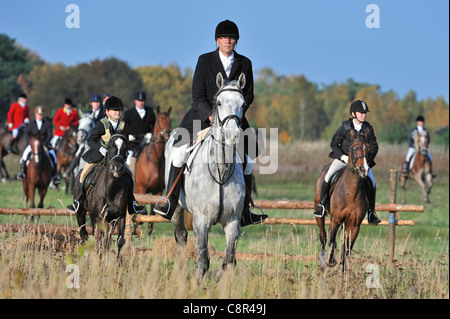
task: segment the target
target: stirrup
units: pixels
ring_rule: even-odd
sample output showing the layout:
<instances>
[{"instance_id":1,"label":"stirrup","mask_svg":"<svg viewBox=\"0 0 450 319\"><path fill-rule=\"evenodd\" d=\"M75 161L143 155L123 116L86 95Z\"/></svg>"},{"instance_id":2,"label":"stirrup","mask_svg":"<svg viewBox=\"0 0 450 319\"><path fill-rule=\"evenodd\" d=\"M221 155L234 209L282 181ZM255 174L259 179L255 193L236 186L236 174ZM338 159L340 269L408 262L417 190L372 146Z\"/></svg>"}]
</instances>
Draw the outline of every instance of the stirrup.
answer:
<instances>
[{"instance_id":1,"label":"stirrup","mask_svg":"<svg viewBox=\"0 0 450 319\"><path fill-rule=\"evenodd\" d=\"M52 181L55 186L60 184L61 183L61 179L59 175L56 175L52 177Z\"/></svg>"},{"instance_id":2,"label":"stirrup","mask_svg":"<svg viewBox=\"0 0 450 319\"><path fill-rule=\"evenodd\" d=\"M253 224L258 224L264 222L268 217L259 206L255 205L249 208L250 215L249 213L250 223ZM262 214L258 214L252 213L252 211L254 208L258 209L261 213ZM254 221L253 222L252 215L252 214L259 217L259 219Z\"/></svg>"},{"instance_id":3,"label":"stirrup","mask_svg":"<svg viewBox=\"0 0 450 319\"><path fill-rule=\"evenodd\" d=\"M67 208L72 214L76 214L80 206L80 202L78 200L74 199L73 203L67 206Z\"/></svg>"},{"instance_id":4,"label":"stirrup","mask_svg":"<svg viewBox=\"0 0 450 319\"><path fill-rule=\"evenodd\" d=\"M134 213L137 214L142 213L144 211L145 207L144 205L140 205L135 199L132 204L133 206Z\"/></svg>"},{"instance_id":5,"label":"stirrup","mask_svg":"<svg viewBox=\"0 0 450 319\"><path fill-rule=\"evenodd\" d=\"M168 216L168 214L170 211L171 206L170 201L168 198L162 198L158 200L154 206L153 211L158 214L164 217ZM159 203L162 201L164 201L168 202L168 208L167 212L164 212L156 208L159 207Z\"/></svg>"},{"instance_id":6,"label":"stirrup","mask_svg":"<svg viewBox=\"0 0 450 319\"><path fill-rule=\"evenodd\" d=\"M314 212L314 216L320 218L324 216L325 214L325 206L321 204L320 203ZM319 214L315 212L319 209L321 209L322 212Z\"/></svg>"}]
</instances>

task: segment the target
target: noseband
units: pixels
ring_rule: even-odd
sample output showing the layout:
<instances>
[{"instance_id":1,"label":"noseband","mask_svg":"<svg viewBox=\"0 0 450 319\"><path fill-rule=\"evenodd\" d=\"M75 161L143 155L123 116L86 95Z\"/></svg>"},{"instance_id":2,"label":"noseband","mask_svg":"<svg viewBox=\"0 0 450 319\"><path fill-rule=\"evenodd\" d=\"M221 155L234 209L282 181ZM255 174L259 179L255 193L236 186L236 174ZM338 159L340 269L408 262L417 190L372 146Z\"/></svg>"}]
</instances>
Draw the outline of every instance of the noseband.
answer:
<instances>
[{"instance_id":1,"label":"noseband","mask_svg":"<svg viewBox=\"0 0 450 319\"><path fill-rule=\"evenodd\" d=\"M234 114L226 116L222 121L219 116L218 114L218 124L221 128L223 131L223 127L228 120L234 119L237 123L240 128L242 124L242 118L241 118ZM222 93L227 91L232 92L237 92L241 94L243 97L243 92L241 89L235 88L225 88L223 89L218 91L217 95L216 96L216 103L215 103L218 107L221 106L221 102L217 101L217 97ZM242 106L241 106L243 109L246 104L245 99L244 102Z\"/></svg>"}]
</instances>

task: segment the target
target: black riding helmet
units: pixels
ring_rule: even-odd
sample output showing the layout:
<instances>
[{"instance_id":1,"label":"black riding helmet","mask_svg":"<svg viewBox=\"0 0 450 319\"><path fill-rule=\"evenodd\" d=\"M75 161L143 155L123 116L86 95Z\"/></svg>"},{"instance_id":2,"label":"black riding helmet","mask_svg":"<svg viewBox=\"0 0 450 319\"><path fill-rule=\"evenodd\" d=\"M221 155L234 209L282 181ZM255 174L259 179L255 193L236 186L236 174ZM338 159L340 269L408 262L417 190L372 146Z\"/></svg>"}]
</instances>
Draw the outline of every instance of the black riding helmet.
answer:
<instances>
[{"instance_id":1,"label":"black riding helmet","mask_svg":"<svg viewBox=\"0 0 450 319\"><path fill-rule=\"evenodd\" d=\"M416 122L418 121L425 122L425 118L421 115L419 115L418 117L417 115Z\"/></svg>"},{"instance_id":2,"label":"black riding helmet","mask_svg":"<svg viewBox=\"0 0 450 319\"><path fill-rule=\"evenodd\" d=\"M120 98L113 96L111 96L105 103L105 109L108 110L119 110L123 111L124 109L122 101Z\"/></svg>"},{"instance_id":3,"label":"black riding helmet","mask_svg":"<svg viewBox=\"0 0 450 319\"><path fill-rule=\"evenodd\" d=\"M135 95L135 100L144 101L146 100L146 96L145 92L141 91L138 91Z\"/></svg>"},{"instance_id":4,"label":"black riding helmet","mask_svg":"<svg viewBox=\"0 0 450 319\"><path fill-rule=\"evenodd\" d=\"M367 105L364 101L360 100L353 101L350 107L350 115L354 112L366 113L370 111Z\"/></svg>"},{"instance_id":5,"label":"black riding helmet","mask_svg":"<svg viewBox=\"0 0 450 319\"><path fill-rule=\"evenodd\" d=\"M233 22L229 20L224 20L217 25L215 32L215 39L219 38L220 37L233 37L237 39L239 39L239 31L237 25Z\"/></svg>"}]
</instances>

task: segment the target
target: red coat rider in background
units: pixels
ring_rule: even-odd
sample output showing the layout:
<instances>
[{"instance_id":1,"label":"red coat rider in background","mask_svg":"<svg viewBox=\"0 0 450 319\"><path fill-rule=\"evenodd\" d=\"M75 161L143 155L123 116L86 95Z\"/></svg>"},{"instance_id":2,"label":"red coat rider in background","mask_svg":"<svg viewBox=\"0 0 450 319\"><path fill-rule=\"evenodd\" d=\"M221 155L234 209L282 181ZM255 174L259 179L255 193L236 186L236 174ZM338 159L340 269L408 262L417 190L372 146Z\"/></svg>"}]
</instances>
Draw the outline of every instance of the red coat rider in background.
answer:
<instances>
[{"instance_id":1,"label":"red coat rider in background","mask_svg":"<svg viewBox=\"0 0 450 319\"><path fill-rule=\"evenodd\" d=\"M64 134L64 132L70 128L70 126L78 127L79 118L77 109L72 107L72 101L70 98L66 98L64 103L64 107L59 109L58 110L53 120L55 127L54 135L51 141L52 147L56 149L56 144L59 139L61 139Z\"/></svg>"},{"instance_id":2,"label":"red coat rider in background","mask_svg":"<svg viewBox=\"0 0 450 319\"><path fill-rule=\"evenodd\" d=\"M12 104L9 111L7 115L8 121L8 128L12 133L11 140L8 149L9 153L13 152L13 147L19 139L21 130L19 129L29 124L29 108L27 104L26 105L27 99L27 94L22 93L19 97L17 102Z\"/></svg>"}]
</instances>

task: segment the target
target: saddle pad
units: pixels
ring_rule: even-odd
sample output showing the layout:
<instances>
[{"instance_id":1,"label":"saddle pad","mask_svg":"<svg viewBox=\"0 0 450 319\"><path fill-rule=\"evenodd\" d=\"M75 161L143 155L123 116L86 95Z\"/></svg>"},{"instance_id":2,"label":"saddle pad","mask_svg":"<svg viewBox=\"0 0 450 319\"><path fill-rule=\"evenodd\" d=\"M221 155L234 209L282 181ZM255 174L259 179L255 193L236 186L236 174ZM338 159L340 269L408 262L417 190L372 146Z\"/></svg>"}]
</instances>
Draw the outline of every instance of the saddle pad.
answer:
<instances>
[{"instance_id":1,"label":"saddle pad","mask_svg":"<svg viewBox=\"0 0 450 319\"><path fill-rule=\"evenodd\" d=\"M192 165L194 159L197 153L200 148L199 147L202 143L209 135L211 127L208 127L203 130L197 133L197 138L195 141L195 143L186 150L186 154L189 154L187 159L186 162L186 167L189 169Z\"/></svg>"}]
</instances>

